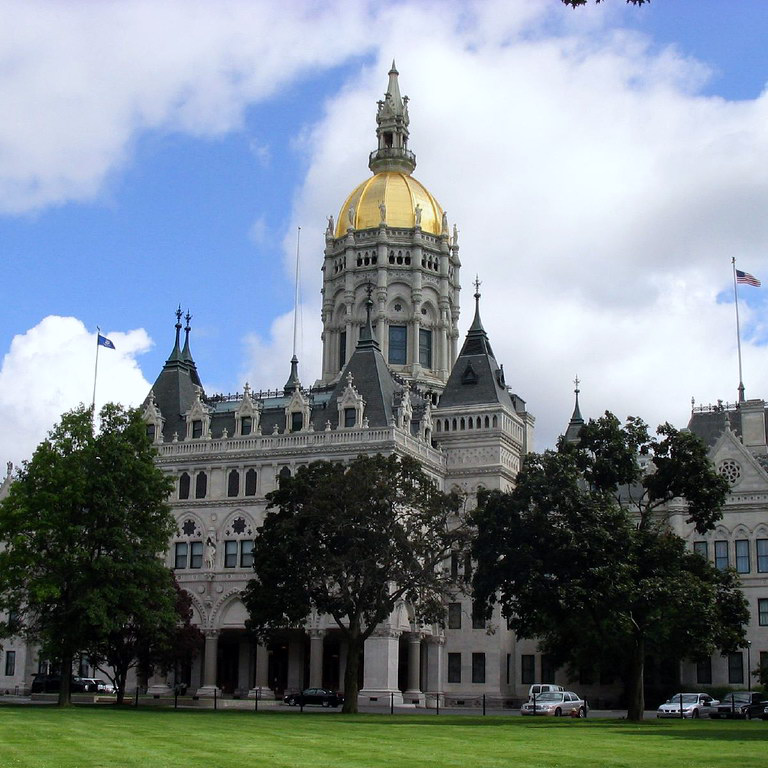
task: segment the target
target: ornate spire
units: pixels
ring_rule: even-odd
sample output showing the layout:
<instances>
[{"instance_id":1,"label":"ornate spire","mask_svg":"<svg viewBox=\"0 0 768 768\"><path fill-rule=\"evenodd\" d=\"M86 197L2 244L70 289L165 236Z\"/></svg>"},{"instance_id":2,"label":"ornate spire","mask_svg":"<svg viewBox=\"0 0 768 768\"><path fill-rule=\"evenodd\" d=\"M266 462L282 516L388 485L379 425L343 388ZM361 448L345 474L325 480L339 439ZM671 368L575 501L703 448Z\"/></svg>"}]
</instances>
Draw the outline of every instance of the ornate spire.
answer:
<instances>
[{"instance_id":1,"label":"ornate spire","mask_svg":"<svg viewBox=\"0 0 768 768\"><path fill-rule=\"evenodd\" d=\"M175 313L177 321L175 325L175 343L172 351L166 363L177 362L181 362L183 358L180 348L180 334L182 326L181 321L182 313L180 304Z\"/></svg>"},{"instance_id":2,"label":"ornate spire","mask_svg":"<svg viewBox=\"0 0 768 768\"><path fill-rule=\"evenodd\" d=\"M481 296L480 289L481 282L477 276L474 282L475 290L474 298L476 303L474 319L467 333L464 344L459 355L476 355L480 354L493 356L493 354L488 336L484 328L480 317L479 302Z\"/></svg>"},{"instance_id":3,"label":"ornate spire","mask_svg":"<svg viewBox=\"0 0 768 768\"><path fill-rule=\"evenodd\" d=\"M366 287L366 291L367 297L365 302L366 312L366 320L365 324L361 329L357 346L358 349L364 349L369 348L380 349L379 345L374 336L372 327L371 314L373 306L373 302L371 296L373 291L373 287L369 281Z\"/></svg>"},{"instance_id":4,"label":"ornate spire","mask_svg":"<svg viewBox=\"0 0 768 768\"><path fill-rule=\"evenodd\" d=\"M188 309L185 318L185 324L184 328L185 332L185 336L184 347L182 351L182 357L185 362L193 362L190 348L189 339L191 328L190 322L192 317Z\"/></svg>"},{"instance_id":5,"label":"ornate spire","mask_svg":"<svg viewBox=\"0 0 768 768\"><path fill-rule=\"evenodd\" d=\"M409 130L408 97L401 97L398 78L399 74L393 59L392 67L389 72L388 88L384 99L379 101L376 119L377 123L376 133L379 147L369 157L369 167L374 174L383 171L399 171L410 175L416 167L415 154L408 149Z\"/></svg>"},{"instance_id":6,"label":"ornate spire","mask_svg":"<svg viewBox=\"0 0 768 768\"><path fill-rule=\"evenodd\" d=\"M294 391L297 387L301 388L301 384L298 373L298 357L294 354L291 359L291 369L289 377L284 387L284 392L288 394Z\"/></svg>"},{"instance_id":7,"label":"ornate spire","mask_svg":"<svg viewBox=\"0 0 768 768\"><path fill-rule=\"evenodd\" d=\"M581 414L579 405L580 381L577 375L574 380L575 405L573 413L564 436L565 443L574 443L578 442L580 431L584 424L584 420Z\"/></svg>"}]
</instances>

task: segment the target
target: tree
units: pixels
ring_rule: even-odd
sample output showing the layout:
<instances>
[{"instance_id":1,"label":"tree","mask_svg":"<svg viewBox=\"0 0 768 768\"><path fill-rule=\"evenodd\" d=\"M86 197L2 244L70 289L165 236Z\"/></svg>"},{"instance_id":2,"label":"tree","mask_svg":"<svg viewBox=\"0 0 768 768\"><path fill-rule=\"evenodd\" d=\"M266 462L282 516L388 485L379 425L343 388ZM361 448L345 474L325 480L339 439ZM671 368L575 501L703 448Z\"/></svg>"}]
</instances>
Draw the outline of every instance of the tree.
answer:
<instances>
[{"instance_id":1,"label":"tree","mask_svg":"<svg viewBox=\"0 0 768 768\"><path fill-rule=\"evenodd\" d=\"M319 461L299 469L295 476L282 481L279 489L268 495L269 511L254 543L255 577L244 592L244 602L250 614L249 626L263 637L275 629L302 625L312 609L333 618L347 641L348 650L344 686L344 712L357 712L359 662L365 641L379 624L387 619L401 599L411 605L416 623L442 621L445 614L443 599L453 583L441 565L452 550L467 543L467 528L458 517L460 498L440 492L414 458L376 455L359 457L347 465Z\"/></svg>"},{"instance_id":2,"label":"tree","mask_svg":"<svg viewBox=\"0 0 768 768\"><path fill-rule=\"evenodd\" d=\"M40 644L42 653L61 664L62 677L59 705L69 703L71 663L76 653L85 651L118 627L126 614L141 610L145 594L133 585L149 585L165 571L157 553L163 552L176 525L165 502L171 488L170 482L154 463L154 451L139 413L110 403L101 410L99 429L94 432L91 410L82 406L65 414L21 470L0 506L0 539L6 547L0 553L0 607L15 612L25 637Z\"/></svg>"},{"instance_id":3,"label":"tree","mask_svg":"<svg viewBox=\"0 0 768 768\"><path fill-rule=\"evenodd\" d=\"M132 669L140 669L147 678L156 666L167 672L180 659L185 660L200 648L203 637L199 629L192 624L192 604L190 595L178 585L171 571L157 561L158 569L153 574L149 568L144 575L148 578L143 582L134 581L120 586L119 612L114 616L113 627L109 632L102 633L88 650L87 654L92 663L108 674L104 667L108 667L117 693L117 704L123 703L128 672Z\"/></svg>"},{"instance_id":4,"label":"tree","mask_svg":"<svg viewBox=\"0 0 768 768\"><path fill-rule=\"evenodd\" d=\"M527 457L513 492L484 494L473 516L479 530L473 551L478 561L474 584L477 600L487 607L498 598L512 628L522 637L539 638L541 647L557 663L568 663L573 671L595 667L621 670L626 685L629 719L641 719L644 708L644 662L647 653L664 652L679 658L702 659L718 649L731 652L743 644L747 607L734 572L717 570L704 558L686 549L685 543L668 525L669 504L684 504L688 522L701 534L715 527L729 487L708 461L705 446L693 435L663 424L654 439L643 422L631 417L623 427L611 413L582 427L578 445L561 443L559 450Z\"/></svg>"},{"instance_id":5,"label":"tree","mask_svg":"<svg viewBox=\"0 0 768 768\"><path fill-rule=\"evenodd\" d=\"M574 8L588 4L588 0L562 0L563 3ZM643 4L650 3L650 0L626 0L627 4L641 5ZM595 3L598 4L602 2L602 0L595 0Z\"/></svg>"}]
</instances>

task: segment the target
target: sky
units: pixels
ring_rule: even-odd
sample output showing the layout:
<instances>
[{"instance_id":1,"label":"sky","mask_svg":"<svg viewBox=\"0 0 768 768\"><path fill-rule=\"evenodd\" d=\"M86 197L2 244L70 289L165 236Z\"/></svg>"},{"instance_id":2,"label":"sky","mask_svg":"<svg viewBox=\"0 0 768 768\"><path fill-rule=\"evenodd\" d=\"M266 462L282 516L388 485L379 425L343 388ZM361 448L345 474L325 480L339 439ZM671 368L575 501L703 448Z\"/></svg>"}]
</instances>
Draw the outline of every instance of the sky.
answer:
<instances>
[{"instance_id":1,"label":"sky","mask_svg":"<svg viewBox=\"0 0 768 768\"><path fill-rule=\"evenodd\" d=\"M64 411L92 400L97 326L117 347L100 350L96 400L141 404L173 346L176 306L192 313L191 347L208 394L282 386L290 370L297 228L302 227L298 358L303 383L320 376L320 271L326 219L368 174L367 156L375 146L375 110L395 58L402 92L410 97L411 145L419 161L414 174L437 198L459 230L463 278L461 336L472 322L471 280L480 275L482 318L508 382L536 418L536 451L551 447L571 416L577 374L585 417L612 412L685 427L692 405L735 400L739 380L731 261L766 282L765 288L738 287L746 397L768 397L765 311L768 286L768 17L764 0L656 0L639 8L614 0L573 10L554 0L383 0L267 1L125 0L121 2L0 0L0 271L0 461L23 462Z\"/></svg>"}]
</instances>

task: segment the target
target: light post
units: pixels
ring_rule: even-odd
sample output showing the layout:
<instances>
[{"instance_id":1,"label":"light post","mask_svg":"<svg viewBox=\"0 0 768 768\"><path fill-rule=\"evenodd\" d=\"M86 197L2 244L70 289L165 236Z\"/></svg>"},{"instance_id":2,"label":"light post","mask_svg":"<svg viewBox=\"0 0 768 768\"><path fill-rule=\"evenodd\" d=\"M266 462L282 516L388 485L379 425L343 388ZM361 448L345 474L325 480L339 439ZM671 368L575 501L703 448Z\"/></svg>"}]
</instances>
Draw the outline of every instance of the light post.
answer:
<instances>
[{"instance_id":1,"label":"light post","mask_svg":"<svg viewBox=\"0 0 768 768\"><path fill-rule=\"evenodd\" d=\"M747 676L748 690L751 690L751 641L747 639L746 643L747 655Z\"/></svg>"}]
</instances>

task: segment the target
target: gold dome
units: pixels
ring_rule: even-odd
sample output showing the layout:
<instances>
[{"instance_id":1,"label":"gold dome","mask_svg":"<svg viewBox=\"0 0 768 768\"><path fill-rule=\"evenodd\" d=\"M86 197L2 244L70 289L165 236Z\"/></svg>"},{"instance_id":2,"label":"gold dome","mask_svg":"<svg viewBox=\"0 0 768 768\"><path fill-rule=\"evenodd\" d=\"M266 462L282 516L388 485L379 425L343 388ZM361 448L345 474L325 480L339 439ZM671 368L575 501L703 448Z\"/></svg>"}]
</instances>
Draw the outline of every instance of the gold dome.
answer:
<instances>
[{"instance_id":1,"label":"gold dome","mask_svg":"<svg viewBox=\"0 0 768 768\"><path fill-rule=\"evenodd\" d=\"M353 207L353 222L351 226L358 230L378 227L381 220L380 206L383 201L386 208L386 222L389 227L413 228L415 224L415 209L418 204L421 209L421 227L423 231L436 235L441 235L443 211L438 202L420 182L411 176L404 173L393 171L384 171L376 174L362 183L351 193L342 206L337 220L335 237L343 237L350 226L349 210Z\"/></svg>"}]
</instances>

